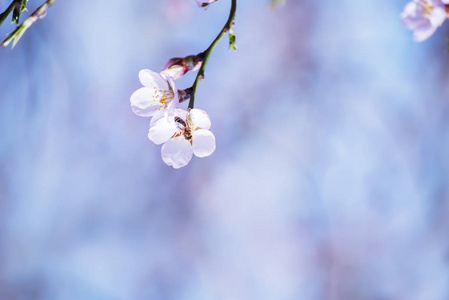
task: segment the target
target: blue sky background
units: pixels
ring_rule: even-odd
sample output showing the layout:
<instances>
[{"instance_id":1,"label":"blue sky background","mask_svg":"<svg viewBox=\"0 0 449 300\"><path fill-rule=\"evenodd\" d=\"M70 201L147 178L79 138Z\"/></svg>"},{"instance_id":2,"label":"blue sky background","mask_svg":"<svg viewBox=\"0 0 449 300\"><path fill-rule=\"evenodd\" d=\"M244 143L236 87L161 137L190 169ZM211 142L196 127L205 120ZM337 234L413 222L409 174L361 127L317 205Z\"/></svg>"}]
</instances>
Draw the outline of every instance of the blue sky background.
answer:
<instances>
[{"instance_id":1,"label":"blue sky background","mask_svg":"<svg viewBox=\"0 0 449 300\"><path fill-rule=\"evenodd\" d=\"M449 128L447 24L425 43L413 43L411 33L400 24L399 15L407 1L314 1L288 0L285 6L271 10L268 1L248 0L238 2L236 25L238 52L228 52L225 39L212 55L194 104L209 113L218 148L210 158L194 158L187 167L174 171L160 159L160 148L147 139L149 120L132 114L128 97L140 86L137 75L140 69L161 70L170 57L196 54L207 48L227 19L230 1L220 0L206 10L198 9L194 0L134 1L56 1L46 18L35 23L14 49L0 49L0 299L91 300L200 299L351 300L444 300L449 298L448 238L449 188ZM195 73L178 80L180 89L192 85ZM5 24L0 31L3 35L14 28ZM40 3L30 1L28 10L33 11ZM0 10L9 4L0 0Z\"/></svg>"}]
</instances>

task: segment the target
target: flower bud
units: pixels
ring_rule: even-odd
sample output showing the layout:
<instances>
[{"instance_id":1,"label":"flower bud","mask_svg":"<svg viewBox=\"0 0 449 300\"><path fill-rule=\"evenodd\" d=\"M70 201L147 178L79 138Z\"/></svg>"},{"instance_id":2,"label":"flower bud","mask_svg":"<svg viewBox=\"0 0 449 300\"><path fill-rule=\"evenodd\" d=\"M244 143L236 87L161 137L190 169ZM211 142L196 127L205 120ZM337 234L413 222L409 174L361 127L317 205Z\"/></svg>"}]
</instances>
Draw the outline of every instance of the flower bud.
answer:
<instances>
[{"instance_id":1,"label":"flower bud","mask_svg":"<svg viewBox=\"0 0 449 300\"><path fill-rule=\"evenodd\" d=\"M184 90L178 90L179 103L189 100L192 94L193 90L192 88L188 88Z\"/></svg>"},{"instance_id":2,"label":"flower bud","mask_svg":"<svg viewBox=\"0 0 449 300\"><path fill-rule=\"evenodd\" d=\"M161 72L162 75L168 75L176 79L181 77L189 71L195 71L199 69L202 63L203 59L203 53L196 55L191 55L184 58L173 58L169 60L165 67Z\"/></svg>"},{"instance_id":3,"label":"flower bud","mask_svg":"<svg viewBox=\"0 0 449 300\"><path fill-rule=\"evenodd\" d=\"M199 7L203 7L204 8L208 6L212 3L218 1L216 0L196 0L197 3Z\"/></svg>"}]
</instances>

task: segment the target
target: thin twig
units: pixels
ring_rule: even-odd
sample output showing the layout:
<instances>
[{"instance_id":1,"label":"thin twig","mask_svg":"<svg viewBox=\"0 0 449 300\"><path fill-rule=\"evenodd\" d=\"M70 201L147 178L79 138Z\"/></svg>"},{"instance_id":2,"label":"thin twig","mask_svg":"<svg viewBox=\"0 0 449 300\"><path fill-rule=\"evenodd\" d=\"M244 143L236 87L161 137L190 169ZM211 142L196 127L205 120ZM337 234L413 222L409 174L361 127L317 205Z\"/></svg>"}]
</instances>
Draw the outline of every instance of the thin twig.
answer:
<instances>
[{"instance_id":1,"label":"thin twig","mask_svg":"<svg viewBox=\"0 0 449 300\"><path fill-rule=\"evenodd\" d=\"M194 108L194 103L196 91L198 87L199 83L204 77L204 73L210 56L213 51L217 45L226 33L230 30L233 23L235 17L237 4L237 0L232 0L231 10L227 21L223 28L209 47L202 53L203 57L203 61L201 66L199 70L193 85L191 86L192 91L188 108L190 109Z\"/></svg>"},{"instance_id":2,"label":"thin twig","mask_svg":"<svg viewBox=\"0 0 449 300\"><path fill-rule=\"evenodd\" d=\"M55 0L47 0L45 3L38 8L25 20L18 26L16 28L0 45L4 47L8 46L12 40L12 48L13 48L28 28L39 19L45 17L48 7L52 6Z\"/></svg>"}]
</instances>

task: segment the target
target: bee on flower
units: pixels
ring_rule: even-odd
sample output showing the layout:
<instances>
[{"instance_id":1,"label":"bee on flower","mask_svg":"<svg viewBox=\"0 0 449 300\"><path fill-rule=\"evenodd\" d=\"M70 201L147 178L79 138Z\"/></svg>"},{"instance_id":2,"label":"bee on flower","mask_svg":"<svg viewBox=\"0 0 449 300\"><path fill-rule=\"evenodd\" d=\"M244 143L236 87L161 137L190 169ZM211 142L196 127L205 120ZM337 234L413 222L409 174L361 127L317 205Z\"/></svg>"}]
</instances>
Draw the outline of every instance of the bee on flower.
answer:
<instances>
[{"instance_id":1,"label":"bee on flower","mask_svg":"<svg viewBox=\"0 0 449 300\"><path fill-rule=\"evenodd\" d=\"M166 116L158 120L150 129L147 137L156 144L163 144L161 151L162 160L168 165L176 169L186 166L190 161L193 155L200 157L206 157L212 154L216 149L215 137L209 129L212 125L209 116L205 111L198 109L191 109L188 112L182 109L175 109L173 117Z\"/></svg>"},{"instance_id":2,"label":"bee on flower","mask_svg":"<svg viewBox=\"0 0 449 300\"><path fill-rule=\"evenodd\" d=\"M199 83L204 77L204 71L208 60L213 50L225 34L229 32L230 46L235 47L234 21L237 7L237 0L232 0L229 16L223 28L207 49L199 54L173 58L168 61L164 69L159 74L147 69L139 71L139 79L143 86L132 94L130 99L133 112L139 116L152 117L148 134L148 138L156 144L163 144L161 150L162 161L176 169L186 166L194 155L198 157L205 157L211 155L216 149L215 137L209 129L212 123L206 111L194 108L195 93ZM177 90L174 81L189 72L199 70L192 86L183 90ZM199 7L207 7L218 0L196 0ZM179 103L190 99L188 111L178 108Z\"/></svg>"}]
</instances>

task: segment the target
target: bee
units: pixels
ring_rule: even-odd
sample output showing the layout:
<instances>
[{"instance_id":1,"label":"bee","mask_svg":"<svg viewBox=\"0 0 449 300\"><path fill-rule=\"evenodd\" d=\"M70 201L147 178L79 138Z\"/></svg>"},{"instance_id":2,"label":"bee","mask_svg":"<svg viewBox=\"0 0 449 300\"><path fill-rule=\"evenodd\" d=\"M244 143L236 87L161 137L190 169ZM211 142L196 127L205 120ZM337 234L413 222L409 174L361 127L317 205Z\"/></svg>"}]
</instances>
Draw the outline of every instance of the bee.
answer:
<instances>
[{"instance_id":1,"label":"bee","mask_svg":"<svg viewBox=\"0 0 449 300\"><path fill-rule=\"evenodd\" d=\"M183 119L178 116L177 115L174 119L176 123L177 123L181 125L182 125L183 128L182 129L186 128L187 126L187 125Z\"/></svg>"},{"instance_id":2,"label":"bee","mask_svg":"<svg viewBox=\"0 0 449 300\"><path fill-rule=\"evenodd\" d=\"M189 141L192 139L192 134L190 128L186 128L184 131L184 136L188 142Z\"/></svg>"},{"instance_id":3,"label":"bee","mask_svg":"<svg viewBox=\"0 0 449 300\"><path fill-rule=\"evenodd\" d=\"M192 138L192 134L190 129L187 123L181 118L177 116L174 119L177 124L178 124L178 128L182 131L182 133L186 139L186 140L190 141Z\"/></svg>"}]
</instances>

